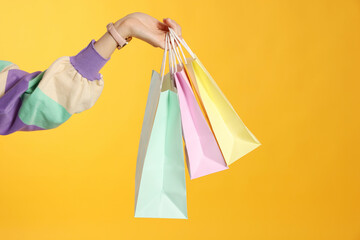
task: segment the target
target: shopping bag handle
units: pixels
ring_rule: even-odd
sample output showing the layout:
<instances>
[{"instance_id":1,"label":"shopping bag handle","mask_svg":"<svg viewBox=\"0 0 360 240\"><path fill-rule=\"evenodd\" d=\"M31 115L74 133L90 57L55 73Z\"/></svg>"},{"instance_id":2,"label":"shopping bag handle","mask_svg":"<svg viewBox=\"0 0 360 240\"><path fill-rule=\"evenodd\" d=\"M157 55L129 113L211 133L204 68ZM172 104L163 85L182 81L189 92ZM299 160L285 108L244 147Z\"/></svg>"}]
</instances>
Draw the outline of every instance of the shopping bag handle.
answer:
<instances>
[{"instance_id":1,"label":"shopping bag handle","mask_svg":"<svg viewBox=\"0 0 360 240\"><path fill-rule=\"evenodd\" d=\"M166 44L167 44L168 51L169 57L169 70L171 76L174 72L173 58L172 49L171 51L170 36L168 31L166 34L168 36Z\"/></svg>"},{"instance_id":2,"label":"shopping bag handle","mask_svg":"<svg viewBox=\"0 0 360 240\"><path fill-rule=\"evenodd\" d=\"M179 48L182 54L185 63L186 65L187 61L184 53L181 47L182 46L186 49L193 59L197 58L185 41L185 40L180 38L175 32L172 28L168 27L169 31L165 34L165 42L163 58L160 71L161 73L160 89L162 86L164 77L165 69L165 65L167 58L167 51L169 55L169 71L171 75L175 73L177 70L177 60L180 64L182 68L184 66L180 53L178 49Z\"/></svg>"},{"instance_id":3,"label":"shopping bag handle","mask_svg":"<svg viewBox=\"0 0 360 240\"><path fill-rule=\"evenodd\" d=\"M185 64L187 64L187 61L184 53L182 49L181 44L176 37L173 32L170 32L170 36L172 40L174 40L177 44L177 46L175 47L176 51L178 54L179 56L180 54L178 50L179 47L182 54ZM175 45L175 43L173 43L174 47Z\"/></svg>"},{"instance_id":4,"label":"shopping bag handle","mask_svg":"<svg viewBox=\"0 0 360 240\"><path fill-rule=\"evenodd\" d=\"M179 37L174 30L170 27L169 26L169 31L172 35L177 41L178 45L181 45L178 43L181 43L191 56L193 59L197 58L196 56L187 44L185 40L184 39Z\"/></svg>"},{"instance_id":5,"label":"shopping bag handle","mask_svg":"<svg viewBox=\"0 0 360 240\"><path fill-rule=\"evenodd\" d=\"M177 61L178 61L182 69L183 67L184 69L184 65L182 60L178 49L175 45L175 40L174 36L170 33L169 34L169 40L168 38L169 43L168 45L169 51L170 55L171 53L172 59L173 73L177 72ZM186 62L185 55L182 55L184 56L184 59ZM180 49L181 47L178 43L178 47L180 46Z\"/></svg>"},{"instance_id":6,"label":"shopping bag handle","mask_svg":"<svg viewBox=\"0 0 360 240\"><path fill-rule=\"evenodd\" d=\"M170 75L173 75L175 73L176 69L175 70L176 61L175 57L176 57L173 51L170 38L171 38L170 33L171 32L167 32L165 35L165 42L163 58L160 71L161 72L160 89L162 88L165 72L165 70L166 66L165 66L167 58L167 53L169 56L169 71ZM182 61L178 59L180 63Z\"/></svg>"},{"instance_id":7,"label":"shopping bag handle","mask_svg":"<svg viewBox=\"0 0 360 240\"><path fill-rule=\"evenodd\" d=\"M168 48L168 44L167 44L169 35L167 33L165 36L165 43L163 58L160 71L161 75L160 85L160 89L162 88L163 78L164 80L165 67L166 57Z\"/></svg>"}]
</instances>

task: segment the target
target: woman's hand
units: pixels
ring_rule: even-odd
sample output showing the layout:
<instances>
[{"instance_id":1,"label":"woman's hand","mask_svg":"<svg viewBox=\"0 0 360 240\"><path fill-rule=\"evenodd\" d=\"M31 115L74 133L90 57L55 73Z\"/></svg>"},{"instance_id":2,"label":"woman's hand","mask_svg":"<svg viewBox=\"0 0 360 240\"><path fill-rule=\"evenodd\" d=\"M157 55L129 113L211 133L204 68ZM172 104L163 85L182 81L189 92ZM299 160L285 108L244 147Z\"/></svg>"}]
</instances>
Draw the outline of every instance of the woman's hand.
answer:
<instances>
[{"instance_id":1,"label":"woman's hand","mask_svg":"<svg viewBox=\"0 0 360 240\"><path fill-rule=\"evenodd\" d=\"M168 18L164 18L162 22L144 13L139 12L135 12L127 15L116 22L114 25L117 30L122 37L125 38L135 37L144 41L155 47L159 47L164 49L165 39L165 35L168 31L168 27L171 27L177 34L181 38L182 33L180 25L173 20Z\"/></svg>"},{"instance_id":2,"label":"woman's hand","mask_svg":"<svg viewBox=\"0 0 360 240\"><path fill-rule=\"evenodd\" d=\"M136 12L127 15L116 22L114 26L117 31L125 40L127 37L129 42L133 36L134 37L140 39L150 44L155 47L159 47L164 49L165 45L165 35L168 31L168 27L171 27L177 34L182 39L181 27L173 20L168 18L163 19L163 23L154 18L144 13ZM96 50L104 59L109 59L112 54L115 50L117 46L116 42L111 35L106 31L105 34L98 40L93 44Z\"/></svg>"}]
</instances>

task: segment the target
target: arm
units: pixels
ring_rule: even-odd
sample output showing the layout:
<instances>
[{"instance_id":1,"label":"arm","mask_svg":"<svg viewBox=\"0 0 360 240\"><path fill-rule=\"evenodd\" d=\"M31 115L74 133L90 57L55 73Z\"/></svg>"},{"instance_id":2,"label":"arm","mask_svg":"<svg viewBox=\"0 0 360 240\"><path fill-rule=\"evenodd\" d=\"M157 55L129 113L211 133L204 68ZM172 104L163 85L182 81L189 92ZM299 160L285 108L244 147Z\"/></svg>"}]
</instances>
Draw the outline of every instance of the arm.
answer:
<instances>
[{"instance_id":1,"label":"arm","mask_svg":"<svg viewBox=\"0 0 360 240\"><path fill-rule=\"evenodd\" d=\"M56 59L45 71L27 72L22 70L14 63L0 60L0 135L6 135L18 131L29 131L49 129L55 128L67 121L73 114L81 112L93 106L101 94L104 84L103 76L99 72L104 65L108 62L116 48L117 44L113 38L106 32L97 42L93 38L87 46L75 55L71 56L63 56ZM169 26L180 31L180 29L176 23L169 19L164 19L164 24L146 14L140 13L132 13L119 20L114 24L119 34L125 38L131 36L145 41L155 47L163 48L165 32Z\"/></svg>"}]
</instances>

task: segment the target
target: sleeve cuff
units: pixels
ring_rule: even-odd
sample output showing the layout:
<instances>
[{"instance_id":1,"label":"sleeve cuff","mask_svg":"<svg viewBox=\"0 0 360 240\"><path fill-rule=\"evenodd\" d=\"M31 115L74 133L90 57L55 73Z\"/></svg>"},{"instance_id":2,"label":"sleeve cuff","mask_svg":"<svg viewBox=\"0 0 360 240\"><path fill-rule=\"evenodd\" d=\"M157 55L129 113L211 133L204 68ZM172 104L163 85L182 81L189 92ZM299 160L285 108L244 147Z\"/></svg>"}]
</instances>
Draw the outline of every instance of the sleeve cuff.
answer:
<instances>
[{"instance_id":1,"label":"sleeve cuff","mask_svg":"<svg viewBox=\"0 0 360 240\"><path fill-rule=\"evenodd\" d=\"M70 61L71 63L74 67L81 75L89 80L97 80L101 78L102 76L99 72L102 67L109 61L111 57L107 58L107 59L101 56L94 47L95 39L92 39L89 44L76 55L70 57Z\"/></svg>"}]
</instances>

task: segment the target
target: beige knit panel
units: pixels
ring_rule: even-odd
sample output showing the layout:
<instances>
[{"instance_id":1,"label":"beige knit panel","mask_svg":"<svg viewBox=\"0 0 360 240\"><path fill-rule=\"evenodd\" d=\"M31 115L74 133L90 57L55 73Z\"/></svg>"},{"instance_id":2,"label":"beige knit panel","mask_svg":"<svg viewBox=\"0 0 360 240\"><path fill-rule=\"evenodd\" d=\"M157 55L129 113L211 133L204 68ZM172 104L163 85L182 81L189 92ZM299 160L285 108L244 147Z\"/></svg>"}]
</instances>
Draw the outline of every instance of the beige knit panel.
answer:
<instances>
[{"instance_id":1,"label":"beige knit panel","mask_svg":"<svg viewBox=\"0 0 360 240\"><path fill-rule=\"evenodd\" d=\"M99 97L104 87L104 82L101 74L101 79L91 81L83 77L73 66L70 61L70 56L64 56L55 60L46 71L38 86L46 95L61 105L71 114L78 113L90 108L93 106Z\"/></svg>"},{"instance_id":2,"label":"beige knit panel","mask_svg":"<svg viewBox=\"0 0 360 240\"><path fill-rule=\"evenodd\" d=\"M4 95L6 86L7 79L8 75L8 71L11 69L19 69L19 67L15 64L13 63L7 66L3 69L0 72L0 98Z\"/></svg>"}]
</instances>

